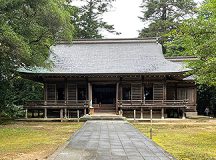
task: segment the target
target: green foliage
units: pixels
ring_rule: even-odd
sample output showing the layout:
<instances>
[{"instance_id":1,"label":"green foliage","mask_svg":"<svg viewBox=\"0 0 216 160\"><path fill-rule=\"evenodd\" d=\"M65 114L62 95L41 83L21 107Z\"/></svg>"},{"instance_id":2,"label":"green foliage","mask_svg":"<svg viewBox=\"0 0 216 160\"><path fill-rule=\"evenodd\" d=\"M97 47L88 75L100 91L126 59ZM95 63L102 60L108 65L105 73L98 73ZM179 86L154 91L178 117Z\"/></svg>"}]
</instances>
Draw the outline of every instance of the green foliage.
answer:
<instances>
[{"instance_id":1,"label":"green foliage","mask_svg":"<svg viewBox=\"0 0 216 160\"><path fill-rule=\"evenodd\" d=\"M107 12L108 12L110 7L113 0L84 0L86 4L81 7L74 7L75 13L73 17L72 18L73 23L74 21L75 30L76 30L75 34L75 38L82 39L92 39L103 38L103 36L101 33L102 30L107 31L111 33L117 34L121 34L114 30L114 26L109 24L102 19L102 15Z\"/></svg>"},{"instance_id":2,"label":"green foliage","mask_svg":"<svg viewBox=\"0 0 216 160\"><path fill-rule=\"evenodd\" d=\"M1 68L1 70L8 67L12 69L22 66L47 66L46 60L49 55L49 47L55 43L57 39L58 40L63 37L67 38L68 40L72 40L73 27L70 20L70 13L64 10L64 0L1 0L0 5L0 40L1 46L0 50L2 54L0 56L1 63L0 66L5 68Z\"/></svg>"},{"instance_id":3,"label":"green foliage","mask_svg":"<svg viewBox=\"0 0 216 160\"><path fill-rule=\"evenodd\" d=\"M166 34L172 30L178 28L179 25L181 21L189 16L194 14L194 10L196 5L193 0L186 0L188 1L182 0L144 0L142 5L141 7L143 10L143 17L139 17L145 24L149 24L148 27L144 27L139 33L139 37L161 37L160 42L162 45L167 41L167 37L164 35Z\"/></svg>"},{"instance_id":4,"label":"green foliage","mask_svg":"<svg viewBox=\"0 0 216 160\"><path fill-rule=\"evenodd\" d=\"M198 16L185 21L179 28L171 32L170 35L173 39L169 42L166 45L174 50L174 46L177 44L181 44L182 51L180 55L185 55L196 56L197 60L188 63L189 67L192 69L191 74L196 75L196 79L197 83L212 86L216 86L216 43L215 45L216 39L216 0L206 0L204 4L199 8L198 12ZM169 53L169 54L173 55L173 52Z\"/></svg>"},{"instance_id":5,"label":"green foliage","mask_svg":"<svg viewBox=\"0 0 216 160\"><path fill-rule=\"evenodd\" d=\"M201 85L199 86L198 87L198 96L197 103L198 101L197 110L199 114L204 114L204 111L207 106L210 110L210 115L214 117L216 117L216 87L210 87L205 85Z\"/></svg>"},{"instance_id":6,"label":"green foliage","mask_svg":"<svg viewBox=\"0 0 216 160\"><path fill-rule=\"evenodd\" d=\"M33 67L35 66L50 67L52 63L48 61L49 53L50 46L54 45L58 40L66 40L71 41L72 39L74 28L71 22L71 12L65 9L69 3L65 0L1 0L0 3L0 72L0 110L0 114L4 113L9 114L13 112L11 110L15 109L13 105L19 104L23 101L23 97L30 98L28 93L25 92L26 88L28 84L24 87L25 89L18 87L23 94L22 97L17 96L18 92L16 92L14 86L18 86L23 84L17 85L17 69L21 67ZM31 84L34 86L37 88L37 84ZM20 102L17 101L18 98L21 98Z\"/></svg>"},{"instance_id":7,"label":"green foliage","mask_svg":"<svg viewBox=\"0 0 216 160\"><path fill-rule=\"evenodd\" d=\"M32 81L23 79L19 77L15 77L15 78L9 81L2 81L0 84L0 95L1 95L0 99L1 105L0 103L1 116L4 117L13 118L22 116L23 112L22 111L22 106L26 100L41 100L43 95L43 85Z\"/></svg>"}]
</instances>

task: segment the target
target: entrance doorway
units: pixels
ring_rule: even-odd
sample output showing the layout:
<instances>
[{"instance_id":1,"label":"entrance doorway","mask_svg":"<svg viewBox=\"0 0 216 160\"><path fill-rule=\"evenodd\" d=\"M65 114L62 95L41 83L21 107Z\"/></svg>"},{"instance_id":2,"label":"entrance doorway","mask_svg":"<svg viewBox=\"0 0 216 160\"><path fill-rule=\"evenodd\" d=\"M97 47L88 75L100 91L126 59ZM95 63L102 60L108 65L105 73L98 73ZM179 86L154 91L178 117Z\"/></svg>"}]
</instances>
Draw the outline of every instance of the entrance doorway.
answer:
<instances>
[{"instance_id":1,"label":"entrance doorway","mask_svg":"<svg viewBox=\"0 0 216 160\"><path fill-rule=\"evenodd\" d=\"M92 87L92 91L93 105L96 109L97 108L108 110L112 110L116 109L114 108L116 101L115 103L116 95L116 85L111 84L99 85L93 84Z\"/></svg>"}]
</instances>

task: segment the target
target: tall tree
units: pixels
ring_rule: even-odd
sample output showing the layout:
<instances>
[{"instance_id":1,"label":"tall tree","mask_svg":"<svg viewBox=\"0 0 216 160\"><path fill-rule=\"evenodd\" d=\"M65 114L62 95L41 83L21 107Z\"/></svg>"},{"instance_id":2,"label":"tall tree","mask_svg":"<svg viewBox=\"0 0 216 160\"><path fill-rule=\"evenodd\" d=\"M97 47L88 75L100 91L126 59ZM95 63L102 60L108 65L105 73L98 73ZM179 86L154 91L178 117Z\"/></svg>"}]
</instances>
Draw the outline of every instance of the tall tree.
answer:
<instances>
[{"instance_id":1,"label":"tall tree","mask_svg":"<svg viewBox=\"0 0 216 160\"><path fill-rule=\"evenodd\" d=\"M46 61L49 54L49 47L55 43L57 39L64 37L70 40L72 39L72 35L73 27L70 21L70 14L64 10L64 0L0 0L0 40L1 46L0 51L2 54L0 55L1 63L1 71L5 71L5 68L9 68L14 71L17 67L24 66L44 66ZM4 72L0 74L5 74Z\"/></svg>"},{"instance_id":2,"label":"tall tree","mask_svg":"<svg viewBox=\"0 0 216 160\"><path fill-rule=\"evenodd\" d=\"M216 0L206 0L203 4L198 10L197 17L192 18L184 21L179 28L170 32L169 36L172 37L172 41L167 42L166 46L175 50L175 53L170 51L170 55L185 55L194 56L198 58L193 61L187 62L188 66L192 69L190 73L195 75L197 84L200 85L198 89L199 93L198 102L198 111L203 112L205 107L209 107L214 113L215 116L216 114L216 55ZM181 50L175 47L180 44Z\"/></svg>"},{"instance_id":3,"label":"tall tree","mask_svg":"<svg viewBox=\"0 0 216 160\"><path fill-rule=\"evenodd\" d=\"M47 59L49 56L49 51L50 47L54 44L60 39L71 40L73 34L74 28L71 22L70 14L65 8L68 2L65 0L1 0L0 3L0 72L0 89L1 93L0 104L0 114L5 108L5 106L9 106L8 101L14 98L9 94L8 90L13 91L14 81L17 77L17 69L21 67L30 67L39 66L48 67L51 63Z\"/></svg>"},{"instance_id":4,"label":"tall tree","mask_svg":"<svg viewBox=\"0 0 216 160\"><path fill-rule=\"evenodd\" d=\"M216 0L206 0L204 4L199 8L198 12L198 16L185 21L178 29L174 30L170 33L170 37L174 40L167 42L167 47L172 47L176 44L181 44L182 48L181 54L184 55L196 56L197 60L189 62L189 67L192 68L191 73L196 75L196 79L199 84L206 84L212 86L216 86L216 43L215 45L216 39Z\"/></svg>"},{"instance_id":5,"label":"tall tree","mask_svg":"<svg viewBox=\"0 0 216 160\"><path fill-rule=\"evenodd\" d=\"M143 10L143 17L139 17L145 24L149 24L148 26L143 28L139 33L139 37L161 37L160 42L162 44L166 41L165 34L166 34L172 30L177 28L181 21L189 16L194 14L194 9L196 5L194 1L192 0L143 0L141 7Z\"/></svg>"},{"instance_id":6,"label":"tall tree","mask_svg":"<svg viewBox=\"0 0 216 160\"><path fill-rule=\"evenodd\" d=\"M103 36L101 32L103 31L107 31L111 33L117 34L121 34L117 32L116 32L113 25L111 25L104 21L102 15L103 17L103 14L109 11L110 7L112 7L111 3L115 0L82 0L86 3L83 6L79 7L74 7L76 8L75 13L73 17L73 20L76 32L75 33L75 38L87 39L91 39L102 38Z\"/></svg>"}]
</instances>

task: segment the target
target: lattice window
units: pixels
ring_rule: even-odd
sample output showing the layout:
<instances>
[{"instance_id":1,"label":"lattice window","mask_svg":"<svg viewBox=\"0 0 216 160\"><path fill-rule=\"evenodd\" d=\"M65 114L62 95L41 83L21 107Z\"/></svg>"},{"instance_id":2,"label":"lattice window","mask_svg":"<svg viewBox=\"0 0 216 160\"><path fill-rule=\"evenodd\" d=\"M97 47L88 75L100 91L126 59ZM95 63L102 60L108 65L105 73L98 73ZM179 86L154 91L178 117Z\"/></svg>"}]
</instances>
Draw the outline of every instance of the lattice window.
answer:
<instances>
[{"instance_id":1,"label":"lattice window","mask_svg":"<svg viewBox=\"0 0 216 160\"><path fill-rule=\"evenodd\" d=\"M56 85L54 84L47 84L47 100L56 100Z\"/></svg>"},{"instance_id":2,"label":"lattice window","mask_svg":"<svg viewBox=\"0 0 216 160\"><path fill-rule=\"evenodd\" d=\"M142 100L142 84L140 83L132 83L131 86L131 99L134 100Z\"/></svg>"},{"instance_id":3,"label":"lattice window","mask_svg":"<svg viewBox=\"0 0 216 160\"><path fill-rule=\"evenodd\" d=\"M194 97L195 89L193 88L177 88L177 99L179 100L183 100L187 99L189 103L194 103L195 101L195 95Z\"/></svg>"},{"instance_id":4,"label":"lattice window","mask_svg":"<svg viewBox=\"0 0 216 160\"><path fill-rule=\"evenodd\" d=\"M122 85L122 99L125 100L131 100L131 85Z\"/></svg>"},{"instance_id":5,"label":"lattice window","mask_svg":"<svg viewBox=\"0 0 216 160\"><path fill-rule=\"evenodd\" d=\"M178 100L182 100L187 99L187 93L186 88L177 88L177 98Z\"/></svg>"},{"instance_id":6,"label":"lattice window","mask_svg":"<svg viewBox=\"0 0 216 160\"><path fill-rule=\"evenodd\" d=\"M78 85L77 88L77 96L78 100L86 100L87 98L87 89L86 85Z\"/></svg>"},{"instance_id":7,"label":"lattice window","mask_svg":"<svg viewBox=\"0 0 216 160\"><path fill-rule=\"evenodd\" d=\"M68 84L68 100L77 100L77 85L75 84Z\"/></svg>"},{"instance_id":8,"label":"lattice window","mask_svg":"<svg viewBox=\"0 0 216 160\"><path fill-rule=\"evenodd\" d=\"M187 88L187 98L190 104L191 103L195 103L195 89L193 88Z\"/></svg>"},{"instance_id":9,"label":"lattice window","mask_svg":"<svg viewBox=\"0 0 216 160\"><path fill-rule=\"evenodd\" d=\"M154 84L153 87L153 96L154 98L152 99L157 100L163 100L164 98L164 84L162 83L157 83L159 84Z\"/></svg>"}]
</instances>

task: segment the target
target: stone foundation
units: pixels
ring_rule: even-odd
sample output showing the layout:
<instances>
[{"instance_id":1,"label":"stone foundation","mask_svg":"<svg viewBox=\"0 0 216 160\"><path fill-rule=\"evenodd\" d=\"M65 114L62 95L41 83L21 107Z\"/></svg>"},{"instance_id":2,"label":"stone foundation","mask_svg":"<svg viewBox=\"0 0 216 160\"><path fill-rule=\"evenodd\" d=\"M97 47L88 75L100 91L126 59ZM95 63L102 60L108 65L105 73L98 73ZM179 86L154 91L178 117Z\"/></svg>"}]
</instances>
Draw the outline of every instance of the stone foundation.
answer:
<instances>
[{"instance_id":1,"label":"stone foundation","mask_svg":"<svg viewBox=\"0 0 216 160\"><path fill-rule=\"evenodd\" d=\"M188 117L195 117L199 114L196 112L185 112L187 118Z\"/></svg>"}]
</instances>

